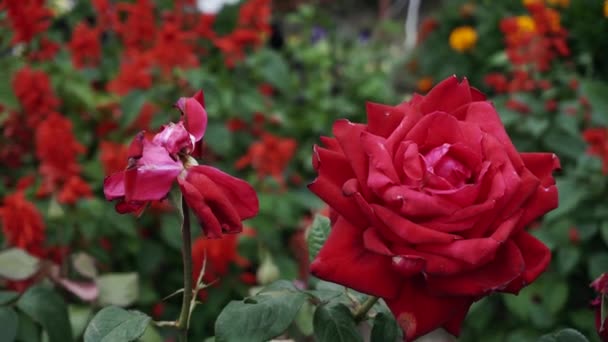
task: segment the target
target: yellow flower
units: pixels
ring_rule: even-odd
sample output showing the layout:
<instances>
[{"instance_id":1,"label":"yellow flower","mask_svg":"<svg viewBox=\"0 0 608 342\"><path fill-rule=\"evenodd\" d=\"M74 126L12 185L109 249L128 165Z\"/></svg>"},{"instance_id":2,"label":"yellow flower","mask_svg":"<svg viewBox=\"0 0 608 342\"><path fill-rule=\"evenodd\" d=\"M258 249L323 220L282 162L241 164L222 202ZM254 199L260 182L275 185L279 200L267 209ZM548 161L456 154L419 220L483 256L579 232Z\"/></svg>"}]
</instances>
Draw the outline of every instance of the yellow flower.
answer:
<instances>
[{"instance_id":1,"label":"yellow flower","mask_svg":"<svg viewBox=\"0 0 608 342\"><path fill-rule=\"evenodd\" d=\"M522 4L525 6L527 6L539 3L543 4L543 0L522 0Z\"/></svg>"},{"instance_id":2,"label":"yellow flower","mask_svg":"<svg viewBox=\"0 0 608 342\"><path fill-rule=\"evenodd\" d=\"M469 50L473 48L478 40L478 36L476 31L470 26L461 26L454 29L451 33L449 37L449 45L455 50L459 52L464 52Z\"/></svg>"},{"instance_id":3,"label":"yellow flower","mask_svg":"<svg viewBox=\"0 0 608 342\"><path fill-rule=\"evenodd\" d=\"M529 16L517 16L516 19L517 24L519 32L531 32L535 31L535 23L533 19Z\"/></svg>"},{"instance_id":4,"label":"yellow flower","mask_svg":"<svg viewBox=\"0 0 608 342\"><path fill-rule=\"evenodd\" d=\"M604 3L604 15L607 19L608 17L608 0L606 0Z\"/></svg>"},{"instance_id":5,"label":"yellow flower","mask_svg":"<svg viewBox=\"0 0 608 342\"><path fill-rule=\"evenodd\" d=\"M430 77L423 77L417 81L417 88L419 92L424 93L425 93L431 89L433 85L433 79Z\"/></svg>"}]
</instances>

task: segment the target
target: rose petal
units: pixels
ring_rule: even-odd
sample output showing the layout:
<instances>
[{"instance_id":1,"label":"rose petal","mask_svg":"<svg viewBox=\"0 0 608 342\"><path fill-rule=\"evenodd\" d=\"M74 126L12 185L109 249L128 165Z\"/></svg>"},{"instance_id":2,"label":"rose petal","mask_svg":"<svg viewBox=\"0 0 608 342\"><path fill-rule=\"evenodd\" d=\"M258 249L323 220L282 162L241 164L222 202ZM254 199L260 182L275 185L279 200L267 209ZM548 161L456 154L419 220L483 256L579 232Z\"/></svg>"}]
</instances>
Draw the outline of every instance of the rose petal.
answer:
<instances>
[{"instance_id":1,"label":"rose petal","mask_svg":"<svg viewBox=\"0 0 608 342\"><path fill-rule=\"evenodd\" d=\"M525 268L525 263L521 251L513 241L507 240L497 253L493 261L483 266L471 271L444 277L427 277L427 284L430 290L435 293L442 293L446 295L463 296L483 296L489 293L504 289L515 279L521 275Z\"/></svg>"},{"instance_id":2,"label":"rose petal","mask_svg":"<svg viewBox=\"0 0 608 342\"><path fill-rule=\"evenodd\" d=\"M460 238L458 236L437 231L435 231L419 225L395 213L391 210L376 204L371 204L372 207L376 215L383 224L379 227L376 228L382 230L388 229L403 241L403 242L413 244L446 244L451 242Z\"/></svg>"},{"instance_id":3,"label":"rose petal","mask_svg":"<svg viewBox=\"0 0 608 342\"><path fill-rule=\"evenodd\" d=\"M415 246L417 250L440 255L474 265L479 266L484 264L494 257L500 246L499 242L492 238L475 238L477 239L457 240L447 244L427 244Z\"/></svg>"},{"instance_id":4,"label":"rose petal","mask_svg":"<svg viewBox=\"0 0 608 342\"><path fill-rule=\"evenodd\" d=\"M416 338L440 327L451 320L462 315L463 310L469 306L473 301L472 297L437 296L433 295L427 288L422 277L415 277L403 283L398 297L394 299L385 299L388 306L395 317L398 323L404 332L404 341L411 341L416 339Z\"/></svg>"},{"instance_id":5,"label":"rose petal","mask_svg":"<svg viewBox=\"0 0 608 342\"><path fill-rule=\"evenodd\" d=\"M367 130L372 134L386 138L392 133L402 120L405 114L405 113L394 107L376 103L368 102L366 104L367 119L368 125Z\"/></svg>"},{"instance_id":6,"label":"rose petal","mask_svg":"<svg viewBox=\"0 0 608 342\"><path fill-rule=\"evenodd\" d=\"M342 184L347 180L356 177L349 162L343 154L320 147L315 145L313 148L313 163L320 176L326 177L336 184Z\"/></svg>"},{"instance_id":7,"label":"rose petal","mask_svg":"<svg viewBox=\"0 0 608 342\"><path fill-rule=\"evenodd\" d=\"M311 265L311 273L322 279L340 284L361 292L385 298L391 298L397 295L402 283L401 277L391 267L391 257L378 254L371 252L364 247L361 229L352 225L341 216L333 226L327 240Z\"/></svg>"},{"instance_id":8,"label":"rose petal","mask_svg":"<svg viewBox=\"0 0 608 342\"><path fill-rule=\"evenodd\" d=\"M392 206L399 208L400 213L405 216L417 217L421 218L428 217L434 217L452 214L460 208L456 205L439 197L435 197L425 193L402 186L392 186L383 195L384 200Z\"/></svg>"},{"instance_id":9,"label":"rose petal","mask_svg":"<svg viewBox=\"0 0 608 342\"><path fill-rule=\"evenodd\" d=\"M359 142L360 140L361 134L365 128L365 125L351 123L350 121L344 119L335 121L333 127L333 133L341 147L344 153L344 154L351 164L352 169L362 187L362 192L366 198L371 194L367 187L368 169L368 160L367 156Z\"/></svg>"},{"instance_id":10,"label":"rose petal","mask_svg":"<svg viewBox=\"0 0 608 342\"><path fill-rule=\"evenodd\" d=\"M505 292L515 293L516 294L525 286L533 282L540 274L546 270L551 260L551 251L540 241L528 233L523 231L514 236L513 240L517 245L523 256L525 264L525 269L521 275L510 283Z\"/></svg>"},{"instance_id":11,"label":"rose petal","mask_svg":"<svg viewBox=\"0 0 608 342\"><path fill-rule=\"evenodd\" d=\"M256 216L259 210L259 203L256 191L254 189L250 184L245 181L227 174L216 168L202 165L189 168L189 172L200 172L216 183L239 214L241 220L245 220Z\"/></svg>"},{"instance_id":12,"label":"rose petal","mask_svg":"<svg viewBox=\"0 0 608 342\"><path fill-rule=\"evenodd\" d=\"M214 215L219 221L223 231L229 233L237 233L242 231L242 224L239 214L224 193L222 189L218 186L210 179L201 172L196 172L196 166L188 170L185 180L198 190L200 193L204 194L206 204L211 208Z\"/></svg>"},{"instance_id":13,"label":"rose petal","mask_svg":"<svg viewBox=\"0 0 608 342\"><path fill-rule=\"evenodd\" d=\"M135 201L144 201L159 200L165 198L170 190L173 182L183 169L181 162L173 160L166 149L160 146L144 140L144 149L141 159L139 159L135 168L128 169L125 174L125 198L128 202Z\"/></svg>"},{"instance_id":14,"label":"rose petal","mask_svg":"<svg viewBox=\"0 0 608 342\"><path fill-rule=\"evenodd\" d=\"M461 106L471 102L472 100L471 89L466 78L460 83L455 75L447 78L435 86L429 91L420 105L420 111L425 114L438 111L450 113L456 110Z\"/></svg>"},{"instance_id":15,"label":"rose petal","mask_svg":"<svg viewBox=\"0 0 608 342\"><path fill-rule=\"evenodd\" d=\"M367 182L368 187L373 190L376 194L380 194L381 192L386 186L400 183L400 181L392 161L391 152L386 149L384 138L370 134L366 132L362 132L361 137L361 141L363 148L369 159L369 168Z\"/></svg>"},{"instance_id":16,"label":"rose petal","mask_svg":"<svg viewBox=\"0 0 608 342\"><path fill-rule=\"evenodd\" d=\"M312 183L308 185L309 190L315 194L325 202L333 209L347 220L352 223L363 229L369 226L366 217L361 212L356 202L350 197L345 196L343 193L342 188L333 183L328 178L319 176Z\"/></svg>"},{"instance_id":17,"label":"rose petal","mask_svg":"<svg viewBox=\"0 0 608 342\"><path fill-rule=\"evenodd\" d=\"M184 125L188 132L195 137L195 142L201 140L206 130L208 118L206 111L200 101L201 99L199 95L199 98L190 97L190 98L183 97L178 100L175 106L179 109L184 117Z\"/></svg>"},{"instance_id":18,"label":"rose petal","mask_svg":"<svg viewBox=\"0 0 608 342\"><path fill-rule=\"evenodd\" d=\"M104 179L104 195L107 200L112 200L124 197L125 193L125 186L124 182L125 172L123 171L111 175Z\"/></svg>"},{"instance_id":19,"label":"rose petal","mask_svg":"<svg viewBox=\"0 0 608 342\"><path fill-rule=\"evenodd\" d=\"M553 171L557 170L561 168L559 159L554 153L519 153L525 165L541 182L542 186L547 187L556 183L552 175Z\"/></svg>"},{"instance_id":20,"label":"rose petal","mask_svg":"<svg viewBox=\"0 0 608 342\"><path fill-rule=\"evenodd\" d=\"M469 302L469 304L464 306L460 311L455 313L452 318L445 323L443 327L446 331L455 336L459 336L461 330L462 324L468 312L472 302Z\"/></svg>"},{"instance_id":21,"label":"rose petal","mask_svg":"<svg viewBox=\"0 0 608 342\"><path fill-rule=\"evenodd\" d=\"M183 150L189 153L193 151L194 147L194 139L184 126L183 122L180 122L176 124L173 123L163 126L162 130L154 136L152 143L162 146L171 154L175 155L176 154Z\"/></svg>"},{"instance_id":22,"label":"rose petal","mask_svg":"<svg viewBox=\"0 0 608 342\"><path fill-rule=\"evenodd\" d=\"M178 177L178 183L182 193L188 205L193 211L199 222L204 236L211 238L222 238L222 229L221 224L205 201L203 194L198 189L181 177Z\"/></svg>"}]
</instances>

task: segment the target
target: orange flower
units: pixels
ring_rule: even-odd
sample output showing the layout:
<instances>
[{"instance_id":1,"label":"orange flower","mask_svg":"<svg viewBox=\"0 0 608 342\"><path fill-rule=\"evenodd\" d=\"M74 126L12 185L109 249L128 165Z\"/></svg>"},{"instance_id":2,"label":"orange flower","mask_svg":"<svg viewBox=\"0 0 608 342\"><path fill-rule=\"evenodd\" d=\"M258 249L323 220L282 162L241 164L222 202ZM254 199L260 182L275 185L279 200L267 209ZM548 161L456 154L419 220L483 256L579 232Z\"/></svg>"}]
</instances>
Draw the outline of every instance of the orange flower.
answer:
<instances>
[{"instance_id":1,"label":"orange flower","mask_svg":"<svg viewBox=\"0 0 608 342\"><path fill-rule=\"evenodd\" d=\"M250 146L247 154L236 161L235 166L238 170L251 165L260 178L270 176L276 179L282 185L284 181L283 173L287 165L294 155L297 145L295 140L290 138L283 138L267 133L263 133L261 139Z\"/></svg>"},{"instance_id":2,"label":"orange flower","mask_svg":"<svg viewBox=\"0 0 608 342\"><path fill-rule=\"evenodd\" d=\"M461 26L454 29L451 33L449 37L449 45L455 50L461 53L471 50L475 45L478 39L477 33L473 27L469 26Z\"/></svg>"},{"instance_id":3,"label":"orange flower","mask_svg":"<svg viewBox=\"0 0 608 342\"><path fill-rule=\"evenodd\" d=\"M424 77L420 79L419 79L417 83L417 88L419 92L424 93L425 93L432 88L433 84L433 81L431 77Z\"/></svg>"}]
</instances>

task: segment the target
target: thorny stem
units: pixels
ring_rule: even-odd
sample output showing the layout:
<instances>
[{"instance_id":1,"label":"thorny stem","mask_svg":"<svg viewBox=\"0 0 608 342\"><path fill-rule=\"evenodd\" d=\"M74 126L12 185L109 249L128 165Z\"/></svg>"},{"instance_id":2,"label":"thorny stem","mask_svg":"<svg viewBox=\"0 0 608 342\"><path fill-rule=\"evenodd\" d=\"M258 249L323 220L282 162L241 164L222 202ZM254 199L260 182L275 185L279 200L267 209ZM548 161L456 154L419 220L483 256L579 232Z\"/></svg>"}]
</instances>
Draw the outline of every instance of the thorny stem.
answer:
<instances>
[{"instance_id":1,"label":"thorny stem","mask_svg":"<svg viewBox=\"0 0 608 342\"><path fill-rule=\"evenodd\" d=\"M182 331L182 340L187 342L187 333L191 311L190 308L193 296L192 285L192 261L191 242L190 217L189 208L184 197L182 197L182 211L183 215L182 228L182 250L184 278L184 288L183 297L180 315L176 327Z\"/></svg>"},{"instance_id":2,"label":"thorny stem","mask_svg":"<svg viewBox=\"0 0 608 342\"><path fill-rule=\"evenodd\" d=\"M355 321L359 322L363 321L366 317L368 312L374 305L379 299L379 297L371 296L369 296L357 309L353 314Z\"/></svg>"}]
</instances>

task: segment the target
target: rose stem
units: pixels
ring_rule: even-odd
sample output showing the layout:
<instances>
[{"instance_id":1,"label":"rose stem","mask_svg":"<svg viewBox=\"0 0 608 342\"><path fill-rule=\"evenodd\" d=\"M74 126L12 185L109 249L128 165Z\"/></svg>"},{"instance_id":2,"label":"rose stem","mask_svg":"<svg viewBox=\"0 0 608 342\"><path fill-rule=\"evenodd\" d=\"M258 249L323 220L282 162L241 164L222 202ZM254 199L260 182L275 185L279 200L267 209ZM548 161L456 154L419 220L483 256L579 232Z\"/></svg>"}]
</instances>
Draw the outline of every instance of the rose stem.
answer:
<instances>
[{"instance_id":1,"label":"rose stem","mask_svg":"<svg viewBox=\"0 0 608 342\"><path fill-rule=\"evenodd\" d=\"M187 334L190 311L190 307L193 294L192 289L192 268L190 218L189 208L184 197L182 197L182 211L183 215L182 228L182 250L184 278L184 288L183 297L180 315L176 325L178 329L182 330L183 341L187 341Z\"/></svg>"},{"instance_id":2,"label":"rose stem","mask_svg":"<svg viewBox=\"0 0 608 342\"><path fill-rule=\"evenodd\" d=\"M379 299L379 297L371 296L369 296L353 314L355 321L359 322L364 320L365 319L368 312L374 305Z\"/></svg>"}]
</instances>

